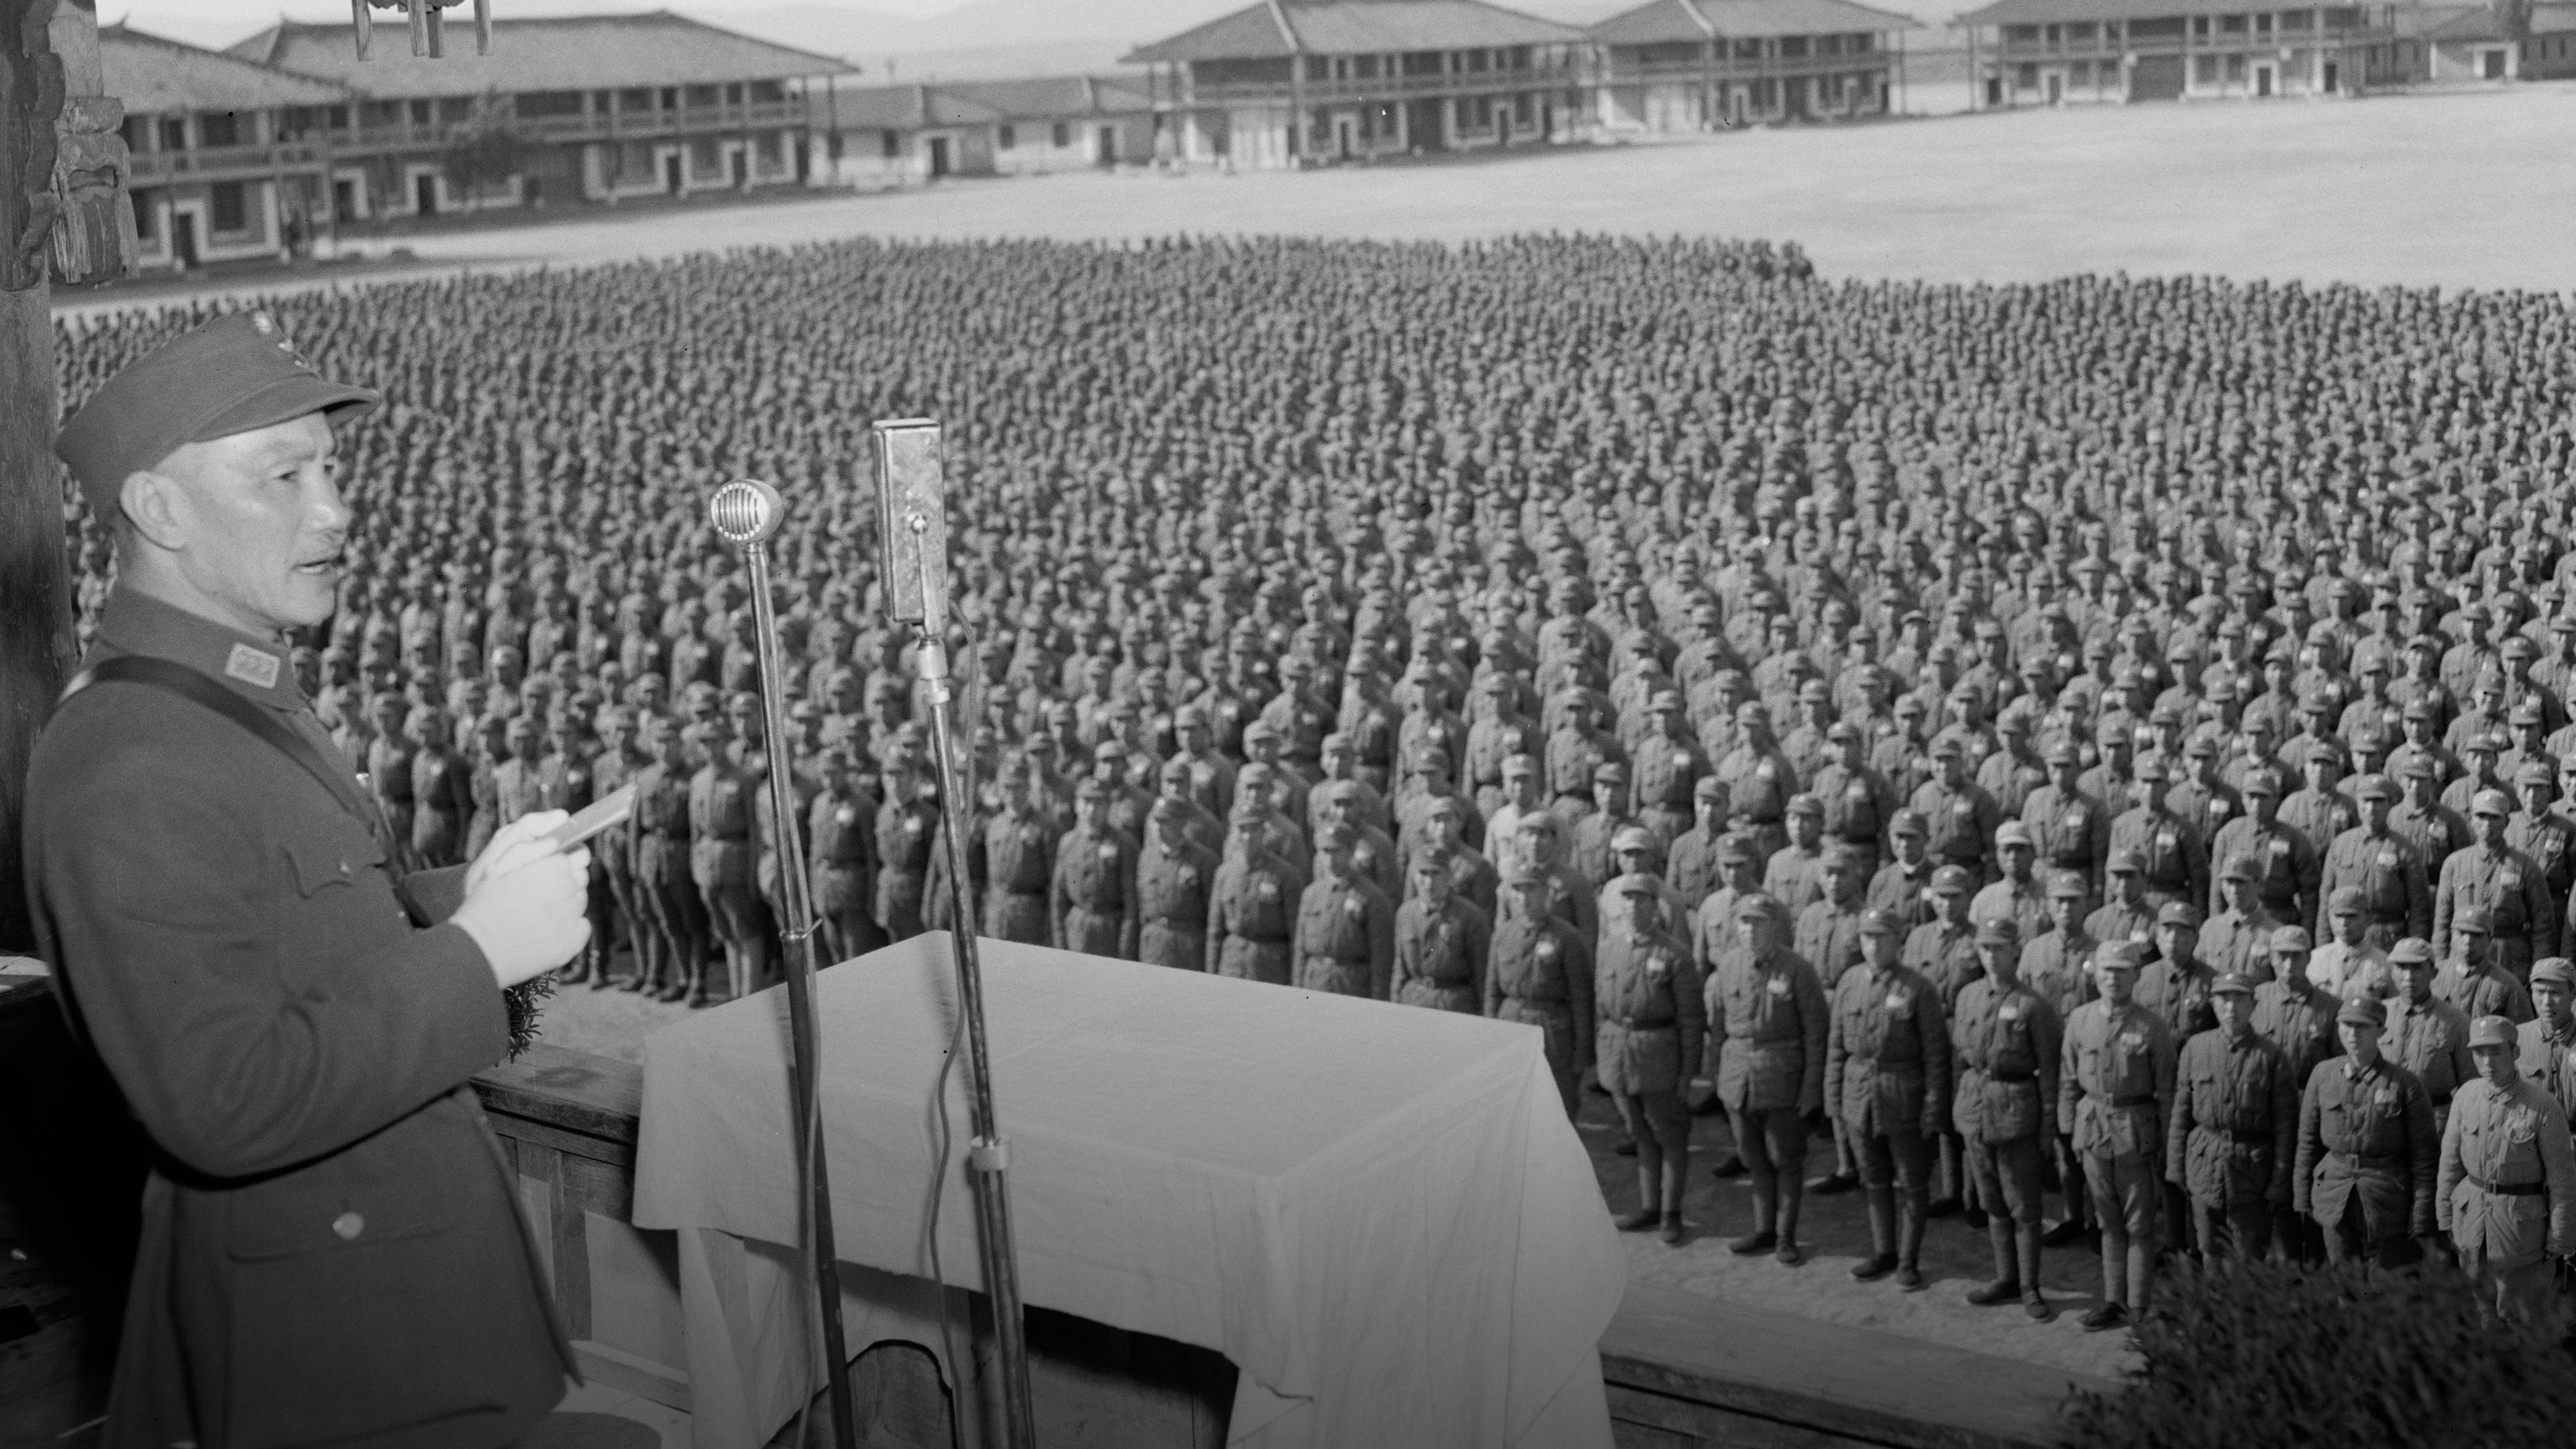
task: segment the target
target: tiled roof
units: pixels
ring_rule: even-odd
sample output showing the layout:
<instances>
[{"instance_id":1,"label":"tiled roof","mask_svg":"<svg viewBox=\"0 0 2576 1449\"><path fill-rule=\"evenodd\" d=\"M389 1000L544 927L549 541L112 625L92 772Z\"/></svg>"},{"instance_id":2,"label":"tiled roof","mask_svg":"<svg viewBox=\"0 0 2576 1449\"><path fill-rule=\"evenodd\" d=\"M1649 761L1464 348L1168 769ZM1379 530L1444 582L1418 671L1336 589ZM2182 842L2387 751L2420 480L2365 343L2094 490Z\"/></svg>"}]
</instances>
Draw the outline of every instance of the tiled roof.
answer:
<instances>
[{"instance_id":1,"label":"tiled roof","mask_svg":"<svg viewBox=\"0 0 2576 1449\"><path fill-rule=\"evenodd\" d=\"M1959 14L1953 24L1981 26L2147 20L2168 17L2247 13L2247 0L1999 0L1980 9ZM2375 17L2379 5L2339 7L2330 4L2325 8L2358 8Z\"/></svg>"},{"instance_id":2,"label":"tiled roof","mask_svg":"<svg viewBox=\"0 0 2576 1449\"><path fill-rule=\"evenodd\" d=\"M713 84L852 73L859 69L844 60L778 45L665 11L636 14L495 20L491 54L478 55L473 27L458 10L447 17L443 58L414 57L406 26L397 11L375 22L369 59L357 59L351 25L281 22L228 49L236 56L343 83L369 96L388 99L460 95Z\"/></svg>"},{"instance_id":3,"label":"tiled roof","mask_svg":"<svg viewBox=\"0 0 2576 1449\"><path fill-rule=\"evenodd\" d=\"M1576 43L1585 38L1579 30L1478 0L1327 0L1323 3L1267 0L1137 50L1124 58L1131 63L1177 62L1284 57L1291 54L1372 54Z\"/></svg>"},{"instance_id":4,"label":"tiled roof","mask_svg":"<svg viewBox=\"0 0 2576 1449\"><path fill-rule=\"evenodd\" d=\"M825 106L815 108L816 115L845 129L913 130L986 124L1005 118L993 108L954 94L944 87L920 84L836 89Z\"/></svg>"},{"instance_id":5,"label":"tiled roof","mask_svg":"<svg viewBox=\"0 0 2576 1449\"><path fill-rule=\"evenodd\" d=\"M128 114L214 113L341 103L349 98L347 89L339 85L118 25L101 27L99 37L105 92L122 100Z\"/></svg>"},{"instance_id":6,"label":"tiled roof","mask_svg":"<svg viewBox=\"0 0 2576 1449\"><path fill-rule=\"evenodd\" d=\"M1735 38L1875 32L1914 26L1913 18L1846 0L1651 0L1645 4L1605 19L1590 28L1590 39L1602 45L1621 46L1699 42L1710 37Z\"/></svg>"},{"instance_id":7,"label":"tiled roof","mask_svg":"<svg viewBox=\"0 0 2576 1449\"><path fill-rule=\"evenodd\" d=\"M944 83L933 88L985 106L1004 119L1048 119L1148 112L1152 102L1143 85L1124 78L1098 78L1075 75L1024 79Z\"/></svg>"}]
</instances>

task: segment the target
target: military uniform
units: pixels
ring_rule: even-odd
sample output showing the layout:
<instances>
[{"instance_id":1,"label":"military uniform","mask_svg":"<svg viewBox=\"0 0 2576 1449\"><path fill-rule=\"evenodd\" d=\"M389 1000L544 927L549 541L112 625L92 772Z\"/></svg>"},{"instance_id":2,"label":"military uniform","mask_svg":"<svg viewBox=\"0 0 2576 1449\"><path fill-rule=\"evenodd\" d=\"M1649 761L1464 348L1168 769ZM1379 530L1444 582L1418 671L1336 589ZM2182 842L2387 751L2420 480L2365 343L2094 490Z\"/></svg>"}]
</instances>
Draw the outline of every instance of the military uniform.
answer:
<instances>
[{"instance_id":1,"label":"military uniform","mask_svg":"<svg viewBox=\"0 0 2576 1449\"><path fill-rule=\"evenodd\" d=\"M841 789L821 791L810 805L808 817L813 901L827 957L837 963L881 948L885 940L872 915L874 802L850 784Z\"/></svg>"},{"instance_id":2,"label":"military uniform","mask_svg":"<svg viewBox=\"0 0 2576 1449\"><path fill-rule=\"evenodd\" d=\"M2437 960L2450 957L2453 912L2472 903L2486 909L2490 923L2489 955L2502 970L2518 979L2526 975L2533 961L2559 955L2559 909L2548 893L2545 876L2536 863L2516 850L2500 845L2492 850L2474 845L2443 861L2435 899L2431 940Z\"/></svg>"},{"instance_id":3,"label":"military uniform","mask_svg":"<svg viewBox=\"0 0 2576 1449\"><path fill-rule=\"evenodd\" d=\"M2433 901L2423 864L2410 845L2392 834L2374 834L2365 826L2356 826L2335 839L2322 866L2320 889L2327 896L2347 887L2359 891L2366 919L2365 940L2384 951L2404 936L2429 937L2432 931Z\"/></svg>"},{"instance_id":4,"label":"military uniform","mask_svg":"<svg viewBox=\"0 0 2576 1449\"><path fill-rule=\"evenodd\" d=\"M2289 1206L2299 1095L2288 1061L2276 1043L2249 1026L2233 1036L2224 1026L2199 1033L2183 1046L2178 1063L2178 1088L2168 1129L2167 1179L2184 1187L2192 1207L2193 1238L2204 1261L2226 1253L2240 1259L2263 1257L2272 1239L2274 1210ZM2241 990L2245 978L2234 976L2229 987Z\"/></svg>"},{"instance_id":5,"label":"military uniform","mask_svg":"<svg viewBox=\"0 0 2576 1449\"><path fill-rule=\"evenodd\" d=\"M1047 906L1055 948L1077 953L1135 960L1140 926L1136 906L1136 879L1139 849L1135 839L1104 824L1095 828L1079 825L1064 834L1056 845Z\"/></svg>"},{"instance_id":6,"label":"military uniform","mask_svg":"<svg viewBox=\"0 0 2576 1449\"><path fill-rule=\"evenodd\" d=\"M997 940L1040 946L1052 945L1049 894L1055 871L1058 832L1031 811L1006 809L983 822L972 843L981 857L981 934Z\"/></svg>"},{"instance_id":7,"label":"military uniform","mask_svg":"<svg viewBox=\"0 0 2576 1449\"><path fill-rule=\"evenodd\" d=\"M1295 963L1293 940L1298 901L1305 887L1304 875L1288 862L1262 849L1235 850L1219 868L1214 887L1209 929L1207 969L1214 974L1281 985L1291 984Z\"/></svg>"},{"instance_id":8,"label":"military uniform","mask_svg":"<svg viewBox=\"0 0 2576 1449\"><path fill-rule=\"evenodd\" d=\"M1726 1106L1737 1149L1753 1176L1756 1235L1776 1232L1783 1246L1795 1241L1809 1129L1804 1115L1821 1112L1830 1009L1813 966L1783 947L1759 955L1741 950L1728 954L1707 983L1707 1030L1720 1041L1716 1093ZM1757 897L1737 906L1738 920L1751 913L1777 919L1782 908L1775 900Z\"/></svg>"},{"instance_id":9,"label":"military uniform","mask_svg":"<svg viewBox=\"0 0 2576 1449\"><path fill-rule=\"evenodd\" d=\"M1319 877L1307 886L1300 899L1295 922L1295 984L1301 989L1387 1000L1393 968L1395 906L1374 884L1352 872L1339 878Z\"/></svg>"},{"instance_id":10,"label":"military uniform","mask_svg":"<svg viewBox=\"0 0 2576 1449\"><path fill-rule=\"evenodd\" d=\"M2502 1088L2482 1077L2461 1087L2442 1137L2435 1199L2437 1223L2450 1237L2464 1271L2492 1285L2497 1312L2509 1318L2530 1320L2547 1293L2551 1261L2576 1253L2576 1145L2571 1145L2568 1119L2556 1099L2537 1084L2518 1077Z\"/></svg>"},{"instance_id":11,"label":"military uniform","mask_svg":"<svg viewBox=\"0 0 2576 1449\"><path fill-rule=\"evenodd\" d=\"M2059 1119L2080 1162L2093 1218L2102 1233L2101 1255L2105 1300L2132 1312L2143 1309L2158 1248L2166 1140L2178 1086L2178 1056L2172 1033L2162 1018L2134 1002L2116 1008L2105 998L2081 1005L2068 1020L2061 1048ZM2134 952L2124 947L2130 967L2134 971Z\"/></svg>"},{"instance_id":12,"label":"military uniform","mask_svg":"<svg viewBox=\"0 0 2576 1449\"><path fill-rule=\"evenodd\" d=\"M1595 960L1596 1054L1600 1083L1612 1096L1638 1152L1641 1226L1678 1219L1688 1150L1688 1116L1684 1099L1691 1065L1699 1060L1707 1022L1701 974L1689 951L1658 932L1639 939L1608 941Z\"/></svg>"},{"instance_id":13,"label":"military uniform","mask_svg":"<svg viewBox=\"0 0 2576 1449\"><path fill-rule=\"evenodd\" d=\"M1877 1257L1894 1259L1899 1271L1917 1267L1930 1193L1931 1143L1947 1124L1952 1073L1949 1028L1935 989L1920 973L1898 964L1882 972L1864 965L1845 972L1834 992L1825 1062L1824 1093L1854 1148ZM1896 924L1881 917L1881 928L1893 932ZM1919 1281L1919 1273L1908 1274L1908 1287Z\"/></svg>"},{"instance_id":14,"label":"military uniform","mask_svg":"<svg viewBox=\"0 0 2576 1449\"><path fill-rule=\"evenodd\" d=\"M1591 944L1569 923L1544 908L1525 906L1522 890L1507 884L1493 931L1485 980L1485 1013L1499 1020L1529 1024L1540 1028L1545 1056L1571 1120L1579 1107L1577 1069L1590 1064L1595 1047L1594 978Z\"/></svg>"},{"instance_id":15,"label":"military uniform","mask_svg":"<svg viewBox=\"0 0 2576 1449\"><path fill-rule=\"evenodd\" d=\"M1962 990L1951 1018L1958 1073L1954 1116L1980 1200L1987 1210L1996 1270L1995 1290L2015 1290L2039 1317L2044 1315L2039 1258L2043 1211L2041 1178L2045 1145L2053 1141L2060 1086L2062 1026L2053 1008L2022 984L2004 987L1993 977L1981 977Z\"/></svg>"},{"instance_id":16,"label":"military uniform","mask_svg":"<svg viewBox=\"0 0 2576 1449\"><path fill-rule=\"evenodd\" d=\"M2383 1057L2366 1066L2351 1058L2315 1071L2302 1098L2299 1140L2293 1178L2293 1206L2324 1229L2327 1254L2332 1262L2366 1257L2390 1267L2408 1265L2420 1256L2415 1241L2435 1231L2434 1195L2441 1140L2424 1087L2412 1073Z\"/></svg>"},{"instance_id":17,"label":"military uniform","mask_svg":"<svg viewBox=\"0 0 2576 1449\"><path fill-rule=\"evenodd\" d=\"M1425 898L1408 901L1396 912L1392 999L1400 1003L1475 1014L1482 1011L1492 931L1489 918L1474 904L1452 894L1435 910Z\"/></svg>"}]
</instances>

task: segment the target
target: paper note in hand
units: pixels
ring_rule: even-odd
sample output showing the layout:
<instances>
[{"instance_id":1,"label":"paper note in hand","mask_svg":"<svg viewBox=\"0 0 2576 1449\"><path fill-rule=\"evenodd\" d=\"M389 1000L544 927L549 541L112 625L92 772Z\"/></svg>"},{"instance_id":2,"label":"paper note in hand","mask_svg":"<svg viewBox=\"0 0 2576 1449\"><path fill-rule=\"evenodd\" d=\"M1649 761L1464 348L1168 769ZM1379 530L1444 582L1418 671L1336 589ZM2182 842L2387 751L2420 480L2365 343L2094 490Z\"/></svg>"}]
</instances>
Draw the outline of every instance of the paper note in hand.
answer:
<instances>
[{"instance_id":1,"label":"paper note in hand","mask_svg":"<svg viewBox=\"0 0 2576 1449\"><path fill-rule=\"evenodd\" d=\"M558 851L568 851L578 847L600 833L626 821L631 816L635 786L628 784L580 811L550 833L547 839L551 847Z\"/></svg>"}]
</instances>

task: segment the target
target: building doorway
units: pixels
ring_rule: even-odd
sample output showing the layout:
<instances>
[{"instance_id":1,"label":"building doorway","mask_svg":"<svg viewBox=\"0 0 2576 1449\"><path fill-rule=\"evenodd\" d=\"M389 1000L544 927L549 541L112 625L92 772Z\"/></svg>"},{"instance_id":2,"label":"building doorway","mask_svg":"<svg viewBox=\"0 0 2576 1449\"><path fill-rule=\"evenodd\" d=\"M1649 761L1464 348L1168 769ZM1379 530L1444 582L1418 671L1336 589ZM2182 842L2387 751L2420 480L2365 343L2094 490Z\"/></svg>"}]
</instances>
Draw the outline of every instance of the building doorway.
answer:
<instances>
[{"instance_id":1,"label":"building doorway","mask_svg":"<svg viewBox=\"0 0 2576 1449\"><path fill-rule=\"evenodd\" d=\"M1447 136L1444 113L1446 109L1444 102L1436 98L1406 102L1406 137L1412 148L1422 151L1446 150Z\"/></svg>"},{"instance_id":2,"label":"building doorway","mask_svg":"<svg viewBox=\"0 0 2576 1449\"><path fill-rule=\"evenodd\" d=\"M1989 107L2001 107L2004 102L2001 79L1997 77L1988 77L1985 82L1985 104Z\"/></svg>"},{"instance_id":3,"label":"building doorway","mask_svg":"<svg viewBox=\"0 0 2576 1449\"><path fill-rule=\"evenodd\" d=\"M675 152L664 157L664 180L666 191L675 196L682 192L684 184L683 169L681 156Z\"/></svg>"},{"instance_id":4,"label":"building doorway","mask_svg":"<svg viewBox=\"0 0 2576 1449\"><path fill-rule=\"evenodd\" d=\"M1113 126L1099 126L1096 131L1097 153L1098 164L1104 167L1115 166L1120 159L1117 129Z\"/></svg>"},{"instance_id":5,"label":"building doorway","mask_svg":"<svg viewBox=\"0 0 2576 1449\"><path fill-rule=\"evenodd\" d=\"M438 213L437 179L433 173L418 173L414 177L415 211L420 216L432 216Z\"/></svg>"},{"instance_id":6,"label":"building doorway","mask_svg":"<svg viewBox=\"0 0 2576 1449\"><path fill-rule=\"evenodd\" d=\"M2046 77L2046 100L2051 105L2057 105L2062 101L2063 87L2063 77L2053 72Z\"/></svg>"},{"instance_id":7,"label":"building doorway","mask_svg":"<svg viewBox=\"0 0 2576 1449\"><path fill-rule=\"evenodd\" d=\"M2505 66L2506 52L2500 49L2490 49L2480 52L2481 78L2489 80L2502 80L2506 78Z\"/></svg>"},{"instance_id":8,"label":"building doorway","mask_svg":"<svg viewBox=\"0 0 2576 1449\"><path fill-rule=\"evenodd\" d=\"M174 211L171 217L171 233L172 255L175 262L182 269L192 268L198 265L200 256L197 231L198 217L195 211Z\"/></svg>"},{"instance_id":9,"label":"building doorway","mask_svg":"<svg viewBox=\"0 0 2576 1449\"><path fill-rule=\"evenodd\" d=\"M749 185L748 153L746 149L736 149L730 152L732 184L737 189L747 189Z\"/></svg>"},{"instance_id":10,"label":"building doorway","mask_svg":"<svg viewBox=\"0 0 2576 1449\"><path fill-rule=\"evenodd\" d=\"M2324 93L2334 94L2339 92L2339 65L2335 62L2325 62L2322 69L2322 89Z\"/></svg>"},{"instance_id":11,"label":"building doorway","mask_svg":"<svg viewBox=\"0 0 2576 1449\"><path fill-rule=\"evenodd\" d=\"M934 179L948 176L951 171L949 137L933 137L928 139L929 175Z\"/></svg>"},{"instance_id":12,"label":"building doorway","mask_svg":"<svg viewBox=\"0 0 2576 1449\"><path fill-rule=\"evenodd\" d=\"M1337 158L1345 161L1353 159L1356 149L1355 127L1349 117L1337 117L1335 124L1335 142Z\"/></svg>"},{"instance_id":13,"label":"building doorway","mask_svg":"<svg viewBox=\"0 0 2576 1449\"><path fill-rule=\"evenodd\" d=\"M2270 98L2274 93L2274 69L2269 66L2257 66L2255 70L2255 95L2259 98Z\"/></svg>"},{"instance_id":14,"label":"building doorway","mask_svg":"<svg viewBox=\"0 0 2576 1449\"><path fill-rule=\"evenodd\" d=\"M334 180L331 189L331 203L334 220L340 222L353 222L358 220L354 182L348 180Z\"/></svg>"}]
</instances>

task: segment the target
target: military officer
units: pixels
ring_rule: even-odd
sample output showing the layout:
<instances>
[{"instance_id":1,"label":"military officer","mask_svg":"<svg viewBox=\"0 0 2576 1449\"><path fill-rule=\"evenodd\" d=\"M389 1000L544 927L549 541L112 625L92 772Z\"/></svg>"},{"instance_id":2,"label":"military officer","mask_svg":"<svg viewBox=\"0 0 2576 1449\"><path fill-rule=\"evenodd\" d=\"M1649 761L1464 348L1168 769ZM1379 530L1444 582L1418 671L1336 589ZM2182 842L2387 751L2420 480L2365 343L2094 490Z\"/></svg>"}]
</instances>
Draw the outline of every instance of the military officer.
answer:
<instances>
[{"instance_id":1,"label":"military officer","mask_svg":"<svg viewBox=\"0 0 2576 1449\"><path fill-rule=\"evenodd\" d=\"M2211 989L2219 1026L2197 1034L2184 1044L2178 1062L2178 1088L2168 1129L2166 1179L2186 1192L2195 1249L2205 1263L2229 1256L2240 1261L2265 1256L2273 1237L2273 1213L2289 1207L2299 1095L2288 1061L2276 1043L2253 1028L2255 982L2240 972L2221 974Z\"/></svg>"},{"instance_id":2,"label":"military officer","mask_svg":"<svg viewBox=\"0 0 2576 1449\"><path fill-rule=\"evenodd\" d=\"M2514 1023L2490 1014L2472 1022L2469 1044L2479 1077L2461 1087L2442 1137L2435 1199L2437 1224L2449 1236L2463 1272L2493 1296L2494 1311L2506 1319L2530 1323L2546 1296L2552 1261L2576 1253L2576 1152L2564 1111L2552 1093L2516 1073Z\"/></svg>"},{"instance_id":3,"label":"military officer","mask_svg":"<svg viewBox=\"0 0 2576 1449\"><path fill-rule=\"evenodd\" d=\"M1052 943L1058 949L1092 955L1135 960L1141 925L1137 911L1136 874L1140 849L1136 841L1107 823L1106 787L1094 777L1077 785L1075 825L1056 844L1047 900Z\"/></svg>"},{"instance_id":4,"label":"military officer","mask_svg":"<svg viewBox=\"0 0 2576 1449\"><path fill-rule=\"evenodd\" d=\"M1192 971L1207 970L1214 894L1223 868L1219 856L1188 834L1186 817L1179 800L1161 796L1148 815L1148 834L1136 868L1139 925L1138 961Z\"/></svg>"},{"instance_id":5,"label":"military officer","mask_svg":"<svg viewBox=\"0 0 2576 1449\"><path fill-rule=\"evenodd\" d=\"M2104 1303L2080 1319L2088 1332L2122 1328L2148 1306L2151 1274L2158 1255L2165 1149L2178 1086L2178 1054L2169 1026L2134 999L2141 957L2137 946L2122 941L2105 944L2094 956L2094 972L2102 996L2077 1008L2067 1025L2062 1048L2059 1106L2061 1120L2072 1122L2070 1137L2093 1218L2100 1229Z\"/></svg>"},{"instance_id":6,"label":"military officer","mask_svg":"<svg viewBox=\"0 0 2576 1449\"><path fill-rule=\"evenodd\" d=\"M1317 831L1314 878L1299 899L1294 937L1295 983L1300 989L1387 1000L1391 986L1394 952L1395 903L1359 872L1351 859L1358 837L1346 822L1330 821Z\"/></svg>"},{"instance_id":7,"label":"military officer","mask_svg":"<svg viewBox=\"0 0 2576 1449\"><path fill-rule=\"evenodd\" d=\"M1049 899L1060 835L1035 798L1035 768L1025 755L1015 755L1001 769L1001 808L982 824L971 845L981 853L981 934L994 939L1041 946L1053 944ZM1110 786L1094 780L1105 795Z\"/></svg>"},{"instance_id":8,"label":"military officer","mask_svg":"<svg viewBox=\"0 0 2576 1449\"><path fill-rule=\"evenodd\" d=\"M1213 974L1280 985L1290 984L1294 973L1293 937L1298 903L1306 883L1304 870L1270 852L1263 842L1261 817L1245 802L1238 803L1227 851L1215 879L1208 933L1206 969Z\"/></svg>"},{"instance_id":9,"label":"military officer","mask_svg":"<svg viewBox=\"0 0 2576 1449\"><path fill-rule=\"evenodd\" d=\"M2443 1135L2435 1128L2431 1100L2416 1075L2382 1055L2380 1043L2388 1012L2377 999L2348 999L2337 1013L2344 1060L2315 1071L2302 1097L2292 1206L2320 1225L2329 1262L2361 1260L2396 1269L2419 1262L2436 1229L2434 1198Z\"/></svg>"},{"instance_id":10,"label":"military officer","mask_svg":"<svg viewBox=\"0 0 2576 1449\"><path fill-rule=\"evenodd\" d=\"M1495 1019L1539 1027L1545 1056L1570 1121L1579 1108L1578 1075L1592 1069L1596 1047L1592 945L1572 925L1549 909L1546 880L1533 870L1523 868L1504 878L1484 982L1484 1012Z\"/></svg>"},{"instance_id":11,"label":"military officer","mask_svg":"<svg viewBox=\"0 0 2576 1449\"><path fill-rule=\"evenodd\" d=\"M1906 924L1885 912L1869 911L1861 920L1862 965L1844 973L1834 993L1825 1063L1824 1093L1855 1152L1870 1226L1872 1253L1851 1271L1856 1280L1874 1281L1893 1273L1900 1289L1914 1293L1926 1285L1918 1262L1930 1197L1931 1142L1947 1125L1952 1072L1948 1024L1933 984L1898 960Z\"/></svg>"}]
</instances>

